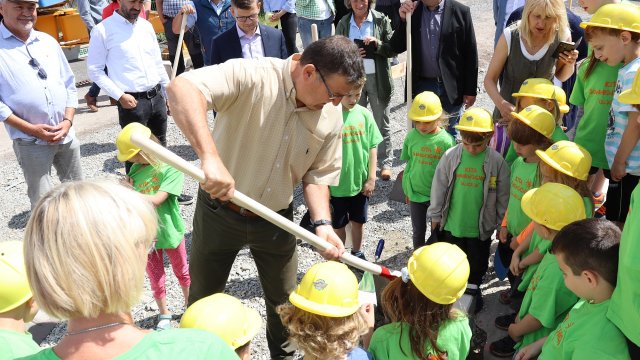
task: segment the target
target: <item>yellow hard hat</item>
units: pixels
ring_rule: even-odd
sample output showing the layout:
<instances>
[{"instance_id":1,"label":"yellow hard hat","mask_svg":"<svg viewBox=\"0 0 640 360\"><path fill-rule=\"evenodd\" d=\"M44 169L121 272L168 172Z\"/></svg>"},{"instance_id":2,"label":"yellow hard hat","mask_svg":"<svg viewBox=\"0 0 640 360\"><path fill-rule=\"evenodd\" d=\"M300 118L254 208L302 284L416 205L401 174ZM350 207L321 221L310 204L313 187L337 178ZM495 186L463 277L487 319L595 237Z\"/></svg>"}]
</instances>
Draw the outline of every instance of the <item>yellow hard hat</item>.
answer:
<instances>
[{"instance_id":1,"label":"yellow hard hat","mask_svg":"<svg viewBox=\"0 0 640 360\"><path fill-rule=\"evenodd\" d=\"M222 293L217 293L201 299L189 306L183 315L180 324L180 328L192 328L207 331L216 335L223 339L228 345L235 349L246 344L253 339L260 329L262 324L262 319L259 313L254 309L247 307L238 299L232 296Z\"/></svg>"},{"instance_id":2,"label":"yellow hard hat","mask_svg":"<svg viewBox=\"0 0 640 360\"><path fill-rule=\"evenodd\" d=\"M541 160L556 170L580 180L587 180L592 162L592 158L589 152L581 146L571 141L562 140L557 142L544 151L536 149L536 153Z\"/></svg>"},{"instance_id":3,"label":"yellow hard hat","mask_svg":"<svg viewBox=\"0 0 640 360\"><path fill-rule=\"evenodd\" d=\"M22 242L18 241L8 241L4 242L0 242L0 314L12 310L28 301L33 296L28 281L26 274L23 256Z\"/></svg>"},{"instance_id":4,"label":"yellow hard hat","mask_svg":"<svg viewBox=\"0 0 640 360\"><path fill-rule=\"evenodd\" d=\"M558 103L558 110L562 113L567 113L570 109L566 102L566 94L563 89L553 84L550 80L542 78L530 78L523 82L518 92L511 95L514 97L529 97L554 100Z\"/></svg>"},{"instance_id":5,"label":"yellow hard hat","mask_svg":"<svg viewBox=\"0 0 640 360\"><path fill-rule=\"evenodd\" d=\"M424 122L429 122L437 120L442 116L443 110L440 100L437 95L430 91L426 91L417 95L413 101L408 114L409 119L413 121Z\"/></svg>"},{"instance_id":6,"label":"yellow hard hat","mask_svg":"<svg viewBox=\"0 0 640 360\"><path fill-rule=\"evenodd\" d=\"M539 106L535 105L531 105L517 113L512 111L511 115L543 135L547 138L551 138L556 126L555 119L551 113Z\"/></svg>"},{"instance_id":7,"label":"yellow hard hat","mask_svg":"<svg viewBox=\"0 0 640 360\"><path fill-rule=\"evenodd\" d=\"M327 262L315 264L305 274L295 291L290 294L289 299L293 305L303 310L319 315L330 317L345 317L354 314L360 307L358 299L358 282L354 274L344 264L333 261L327 261Z\"/></svg>"},{"instance_id":8,"label":"yellow hard hat","mask_svg":"<svg viewBox=\"0 0 640 360\"><path fill-rule=\"evenodd\" d=\"M484 109L479 107L474 107L465 111L462 115L457 126L456 124L455 128L462 131L477 132L491 132L494 130L494 126L492 117L491 113Z\"/></svg>"},{"instance_id":9,"label":"yellow hard hat","mask_svg":"<svg viewBox=\"0 0 640 360\"><path fill-rule=\"evenodd\" d=\"M131 135L135 133L146 137L150 137L151 133L149 128L137 122L134 122L129 124L122 129L118 135L116 139L117 155L117 159L124 162L130 159L137 154L141 149L131 143Z\"/></svg>"},{"instance_id":10,"label":"yellow hard hat","mask_svg":"<svg viewBox=\"0 0 640 360\"><path fill-rule=\"evenodd\" d=\"M583 28L589 26L609 28L634 32L640 32L640 8L636 5L620 3L621 4L607 4L600 7L589 21L583 22L579 25Z\"/></svg>"},{"instance_id":11,"label":"yellow hard hat","mask_svg":"<svg viewBox=\"0 0 640 360\"><path fill-rule=\"evenodd\" d=\"M621 103L630 104L640 104L640 76L638 72L636 72L631 88L625 90L619 95L618 99Z\"/></svg>"},{"instance_id":12,"label":"yellow hard hat","mask_svg":"<svg viewBox=\"0 0 640 360\"><path fill-rule=\"evenodd\" d=\"M432 301L439 304L449 304L453 303L462 296L465 290L470 271L469 263L466 255L458 246L444 242L440 242L425 246L416 250L410 258L407 267L410 279L420 292Z\"/></svg>"},{"instance_id":13,"label":"yellow hard hat","mask_svg":"<svg viewBox=\"0 0 640 360\"><path fill-rule=\"evenodd\" d=\"M566 185L558 183L546 183L538 188L532 189L523 195L521 202L522 208L525 214L535 222L554 230L560 230L567 225L573 222L586 218L584 200L577 191Z\"/></svg>"}]
</instances>

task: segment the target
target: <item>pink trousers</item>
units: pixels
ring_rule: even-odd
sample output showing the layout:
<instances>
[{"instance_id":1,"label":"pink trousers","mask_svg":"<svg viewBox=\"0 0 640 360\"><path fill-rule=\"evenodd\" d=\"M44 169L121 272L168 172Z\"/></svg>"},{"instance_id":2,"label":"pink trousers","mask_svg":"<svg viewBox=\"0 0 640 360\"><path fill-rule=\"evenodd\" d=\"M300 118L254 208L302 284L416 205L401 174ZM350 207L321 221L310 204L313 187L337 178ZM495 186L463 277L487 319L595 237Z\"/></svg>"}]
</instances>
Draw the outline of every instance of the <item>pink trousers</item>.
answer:
<instances>
[{"instance_id":1,"label":"pink trousers","mask_svg":"<svg viewBox=\"0 0 640 360\"><path fill-rule=\"evenodd\" d=\"M163 252L166 252L172 267L174 273L179 283L183 287L189 287L191 282L186 253L184 237L178 247L174 249L154 249L148 256L148 260L146 268L146 272L150 280L150 283L153 293L155 299L160 299L166 297L165 282L166 278L165 273L163 256Z\"/></svg>"}]
</instances>

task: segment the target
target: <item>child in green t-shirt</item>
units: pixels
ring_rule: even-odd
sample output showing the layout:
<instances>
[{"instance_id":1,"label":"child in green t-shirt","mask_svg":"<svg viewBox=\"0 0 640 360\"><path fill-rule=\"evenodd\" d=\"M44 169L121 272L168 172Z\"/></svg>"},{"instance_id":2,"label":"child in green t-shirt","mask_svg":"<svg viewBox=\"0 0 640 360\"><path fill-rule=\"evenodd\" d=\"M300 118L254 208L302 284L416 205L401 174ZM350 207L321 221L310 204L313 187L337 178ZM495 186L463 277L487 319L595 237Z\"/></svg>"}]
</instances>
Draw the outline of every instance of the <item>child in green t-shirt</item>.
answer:
<instances>
[{"instance_id":1,"label":"child in green t-shirt","mask_svg":"<svg viewBox=\"0 0 640 360\"><path fill-rule=\"evenodd\" d=\"M359 300L358 282L354 274L346 265L333 261L313 265L305 274L297 288L289 296L290 304L284 304L276 307L283 324L288 329L290 346L302 351L306 360L332 359L371 360L371 355L358 346L362 335L368 334L373 327L373 304L360 305Z\"/></svg>"},{"instance_id":2,"label":"child in green t-shirt","mask_svg":"<svg viewBox=\"0 0 640 360\"><path fill-rule=\"evenodd\" d=\"M0 360L10 360L38 353L41 349L26 330L25 323L32 321L38 311L38 308L32 296L24 265L22 243L18 241L0 242Z\"/></svg>"},{"instance_id":3,"label":"child in green t-shirt","mask_svg":"<svg viewBox=\"0 0 640 360\"><path fill-rule=\"evenodd\" d=\"M563 277L555 257L547 252L535 273L524 296L521 307L515 322L509 326L507 336L490 344L490 351L495 355L501 357L512 356L515 350L530 344L549 334L560 322L577 301L577 297L567 289L563 282ZM552 241L558 232L567 225L575 221L585 219L585 208L583 198L573 189L566 185L555 183L546 183L536 189L529 190L522 198L522 208L525 213L534 223L534 231L540 235L544 240Z\"/></svg>"},{"instance_id":4,"label":"child in green t-shirt","mask_svg":"<svg viewBox=\"0 0 640 360\"><path fill-rule=\"evenodd\" d=\"M166 298L164 265L163 252L167 254L174 272L182 290L186 307L188 301L189 287L191 282L187 260L184 235L185 227L180 211L177 198L181 193L183 187L184 175L172 167L163 163L153 156L139 149L133 149L118 138L116 144L118 151L117 158L121 161L128 161L133 163L127 177L127 182L155 206L159 223L155 245L148 255L146 271L149 278L154 297L159 309L158 322L155 329L163 330L171 327L172 315L168 308ZM151 139L159 143L156 137L149 133ZM141 125L144 129L148 132L147 128Z\"/></svg>"},{"instance_id":5,"label":"child in green t-shirt","mask_svg":"<svg viewBox=\"0 0 640 360\"><path fill-rule=\"evenodd\" d=\"M431 190L431 203L428 210L428 215L432 223L432 232L438 232L438 240L458 245L467 255L470 265L469 284L476 289L476 312L482 308L482 300L479 289L488 267L491 239L505 213L509 197L509 167L499 153L487 146L493 134L493 125L491 113L481 108L472 108L464 112L456 128L460 131L462 142L445 153L437 166Z\"/></svg>"},{"instance_id":6,"label":"child in green t-shirt","mask_svg":"<svg viewBox=\"0 0 640 360\"><path fill-rule=\"evenodd\" d=\"M513 252L517 247L518 243L514 240L527 226L531 221L522 210L520 201L524 193L540 184L538 173L538 164L540 160L535 150L544 150L552 145L551 137L556 128L556 121L552 114L538 105L530 105L518 113L512 112L513 119L509 124L508 133L518 157L511 166L510 191L507 213L498 234L499 243L496 255L500 257L501 262L506 265L510 264ZM518 278L509 271L507 275L511 286L511 290L505 290L500 296L500 301L504 303L510 303L512 298L520 298L524 295L517 290Z\"/></svg>"},{"instance_id":7,"label":"child in green t-shirt","mask_svg":"<svg viewBox=\"0 0 640 360\"><path fill-rule=\"evenodd\" d=\"M262 326L262 318L256 310L243 305L240 300L230 295L222 293L217 293L201 299L190 305L186 310L181 318L180 327L196 329L207 331L216 335L226 342L236 353L241 360L249 360L251 357L251 342L260 330Z\"/></svg>"},{"instance_id":8,"label":"child in green t-shirt","mask_svg":"<svg viewBox=\"0 0 640 360\"><path fill-rule=\"evenodd\" d=\"M443 130L441 126L447 116L443 111L439 98L432 92L421 92L415 97L408 115L415 127L408 132L404 142L400 159L407 162L402 179L402 188L407 197L409 203L413 234L413 250L425 245L426 241L427 217L427 212L430 202L432 183L435 170L441 158L447 150L455 145L455 140L448 132Z\"/></svg>"},{"instance_id":9,"label":"child in green t-shirt","mask_svg":"<svg viewBox=\"0 0 640 360\"><path fill-rule=\"evenodd\" d=\"M566 103L566 95L563 89L553 84L550 80L542 78L531 78L524 81L520 87L517 93L512 94L515 100L516 112L519 112L530 105L538 105L551 113L554 117L556 122L556 126L552 134L551 139L555 142L562 140L569 140L561 126L563 119L563 115L569 111L569 107ZM510 143L505 159L510 166L516 160L518 156L514 148L513 143Z\"/></svg>"},{"instance_id":10,"label":"child in green t-shirt","mask_svg":"<svg viewBox=\"0 0 640 360\"><path fill-rule=\"evenodd\" d=\"M558 327L546 337L524 347L519 351L517 359L531 359L540 353L539 360L586 359L630 359L625 337L619 329L606 317L607 311L611 306L611 297L616 285L620 232L619 228L611 222L605 220L587 219L567 225L554 238L551 249L563 274L565 286L580 298Z\"/></svg>"},{"instance_id":11,"label":"child in green t-shirt","mask_svg":"<svg viewBox=\"0 0 640 360\"><path fill-rule=\"evenodd\" d=\"M346 225L351 223L351 235L352 245L351 254L366 261L365 255L361 250L364 232L363 227L367 220L368 201L375 188L377 156L377 146L383 139L381 134L370 111L358 104L362 91L363 85L360 85L349 94L343 97L341 102L343 110L342 145L342 166L338 185L329 187L331 197L330 201L332 208L332 225L336 233L344 242L346 238Z\"/></svg>"},{"instance_id":12,"label":"child in green t-shirt","mask_svg":"<svg viewBox=\"0 0 640 360\"><path fill-rule=\"evenodd\" d=\"M416 250L409 259L407 267L402 269L402 277L395 279L388 284L382 293L381 302L382 310L391 323L380 327L374 332L370 342L369 349L375 360L451 359L465 359L469 353L471 336L471 331L468 317L454 307L454 302L464 294L469 273L469 264L463 251L457 246L443 242L423 246Z\"/></svg>"}]
</instances>

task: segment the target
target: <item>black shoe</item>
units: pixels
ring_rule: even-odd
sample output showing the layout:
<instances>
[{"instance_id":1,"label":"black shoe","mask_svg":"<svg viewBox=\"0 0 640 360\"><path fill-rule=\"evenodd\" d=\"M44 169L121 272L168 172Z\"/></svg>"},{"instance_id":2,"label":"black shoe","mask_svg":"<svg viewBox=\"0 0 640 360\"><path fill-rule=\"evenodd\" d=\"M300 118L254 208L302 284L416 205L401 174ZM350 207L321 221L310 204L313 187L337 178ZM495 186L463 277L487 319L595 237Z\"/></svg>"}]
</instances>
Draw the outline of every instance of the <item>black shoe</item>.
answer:
<instances>
[{"instance_id":1,"label":"black shoe","mask_svg":"<svg viewBox=\"0 0 640 360\"><path fill-rule=\"evenodd\" d=\"M515 352L515 348L516 342L507 336L490 344L489 350L494 356L499 357L512 357Z\"/></svg>"},{"instance_id":2,"label":"black shoe","mask_svg":"<svg viewBox=\"0 0 640 360\"><path fill-rule=\"evenodd\" d=\"M177 199L180 206L181 205L189 205L193 203L193 197L189 195L184 194L180 194Z\"/></svg>"},{"instance_id":3,"label":"black shoe","mask_svg":"<svg viewBox=\"0 0 640 360\"><path fill-rule=\"evenodd\" d=\"M494 323L497 328L503 330L508 330L509 326L515 322L515 319L517 314L516 313L513 313L509 314L496 317Z\"/></svg>"},{"instance_id":4,"label":"black shoe","mask_svg":"<svg viewBox=\"0 0 640 360\"><path fill-rule=\"evenodd\" d=\"M363 252L361 251L355 251L357 252L351 251L351 255L352 255L366 261L366 258Z\"/></svg>"}]
</instances>

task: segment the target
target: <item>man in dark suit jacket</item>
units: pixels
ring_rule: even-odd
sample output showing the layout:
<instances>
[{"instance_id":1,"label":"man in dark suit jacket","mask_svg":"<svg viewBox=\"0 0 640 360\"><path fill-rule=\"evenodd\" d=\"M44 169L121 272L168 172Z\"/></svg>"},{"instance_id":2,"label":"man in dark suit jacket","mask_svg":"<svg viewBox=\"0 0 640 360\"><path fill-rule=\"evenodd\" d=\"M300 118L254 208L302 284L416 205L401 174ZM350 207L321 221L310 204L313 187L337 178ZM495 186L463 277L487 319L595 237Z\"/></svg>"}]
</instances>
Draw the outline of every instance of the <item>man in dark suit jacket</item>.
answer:
<instances>
[{"instance_id":1,"label":"man in dark suit jacket","mask_svg":"<svg viewBox=\"0 0 640 360\"><path fill-rule=\"evenodd\" d=\"M256 0L231 0L232 5L231 11L236 20L236 26L232 27L213 39L211 43L211 64L214 65L222 63L233 58L244 58L273 57L285 59L289 56L282 31L271 27L259 24L258 19L261 3Z\"/></svg>"},{"instance_id":2,"label":"man in dark suit jacket","mask_svg":"<svg viewBox=\"0 0 640 360\"><path fill-rule=\"evenodd\" d=\"M454 0L422 0L417 2L405 1L400 8L400 16L403 22L395 31L390 41L393 48L397 53L406 52L406 14L412 14L412 61L413 97L424 91L432 91L439 96L444 110L452 116L449 120L449 132L454 132L453 126L457 123L462 105L469 107L474 104L477 93L478 59L475 35L469 7L461 4Z\"/></svg>"}]
</instances>

